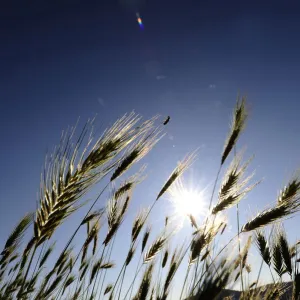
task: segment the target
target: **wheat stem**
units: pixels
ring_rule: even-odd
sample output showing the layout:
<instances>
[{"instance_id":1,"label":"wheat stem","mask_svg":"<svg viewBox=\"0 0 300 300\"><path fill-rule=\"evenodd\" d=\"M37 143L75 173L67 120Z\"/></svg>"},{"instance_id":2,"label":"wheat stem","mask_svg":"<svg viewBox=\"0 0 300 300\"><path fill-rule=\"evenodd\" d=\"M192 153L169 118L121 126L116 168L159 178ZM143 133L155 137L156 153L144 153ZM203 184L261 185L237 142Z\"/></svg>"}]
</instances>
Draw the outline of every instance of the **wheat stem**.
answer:
<instances>
[{"instance_id":1,"label":"wheat stem","mask_svg":"<svg viewBox=\"0 0 300 300\"><path fill-rule=\"evenodd\" d=\"M141 251L137 266L135 271L135 275L133 279L131 288L129 288L125 295L124 299L126 299L126 297L130 289L130 291L129 300L131 299L132 293L134 288L134 284L138 273L137 274L139 266L142 256L143 253Z\"/></svg>"},{"instance_id":2,"label":"wheat stem","mask_svg":"<svg viewBox=\"0 0 300 300\"><path fill-rule=\"evenodd\" d=\"M107 261L110 261L111 256L115 241L116 237L116 235L115 235L108 251L108 257ZM105 268L104 273L101 285L99 296L101 296L102 291L104 284L106 276L107 271ZM99 281L97 287L96 291L96 295L98 294L98 290L101 280L102 276L102 272L101 272Z\"/></svg>"},{"instance_id":3,"label":"wheat stem","mask_svg":"<svg viewBox=\"0 0 300 300\"><path fill-rule=\"evenodd\" d=\"M96 277L96 279L94 281L93 287L91 293L91 295L93 295L94 291L98 276L99 272L98 270ZM106 247L106 245L104 245L101 255L100 259L101 263L102 261ZM101 274L102 276L102 273L100 269ZM101 275L100 278L101 280ZM97 295L97 290L96 293Z\"/></svg>"},{"instance_id":4,"label":"wheat stem","mask_svg":"<svg viewBox=\"0 0 300 300\"><path fill-rule=\"evenodd\" d=\"M48 241L45 243L44 242L38 258L35 265L31 278L31 281L33 277L36 270L38 264L45 248L45 245L47 245Z\"/></svg>"},{"instance_id":5,"label":"wheat stem","mask_svg":"<svg viewBox=\"0 0 300 300\"><path fill-rule=\"evenodd\" d=\"M119 293L118 300L120 299L121 295L122 288L125 275L127 267L127 264L124 269L123 274L121 281Z\"/></svg>"},{"instance_id":6,"label":"wheat stem","mask_svg":"<svg viewBox=\"0 0 300 300\"><path fill-rule=\"evenodd\" d=\"M192 265L188 265L187 271L185 277L181 291L179 299L180 300L182 299L183 293L187 280L190 270L191 266Z\"/></svg>"},{"instance_id":7,"label":"wheat stem","mask_svg":"<svg viewBox=\"0 0 300 300\"><path fill-rule=\"evenodd\" d=\"M237 224L238 242L239 255L241 255L241 251L240 236L239 231L240 233L240 228L239 211L239 203L237 203L236 206L236 212ZM244 288L243 275L243 271L242 260L240 263L241 280L242 290L242 294L244 294ZM234 145L234 157L236 160L236 145Z\"/></svg>"},{"instance_id":8,"label":"wheat stem","mask_svg":"<svg viewBox=\"0 0 300 300\"><path fill-rule=\"evenodd\" d=\"M212 205L213 199L215 192L217 184L222 167L222 163L219 167L214 183L212 193L210 199L208 213L210 212ZM198 272L198 268L200 260L200 255L197 259L195 271L194 282L193 280L193 285L195 285L196 279L196 275ZM208 223L208 217L206 217L206 219L204 229L204 233L206 232L206 228ZM216 220L216 215L214 215L213 220L212 226L214 226L215 218ZM213 242L214 244L214 241Z\"/></svg>"},{"instance_id":9,"label":"wheat stem","mask_svg":"<svg viewBox=\"0 0 300 300\"><path fill-rule=\"evenodd\" d=\"M124 297L125 300L126 298L126 297L132 287L133 290L133 286L136 278L140 272L143 266L143 262L140 267L138 269L133 280L132 281ZM129 300L130 300L131 296L130 296Z\"/></svg>"},{"instance_id":10,"label":"wheat stem","mask_svg":"<svg viewBox=\"0 0 300 300\"><path fill-rule=\"evenodd\" d=\"M22 285L21 286L19 293L20 296L23 292L24 287L26 280L27 277L31 266L32 262L38 246L36 244L33 251L34 252L32 252L30 260L26 270Z\"/></svg>"},{"instance_id":11,"label":"wheat stem","mask_svg":"<svg viewBox=\"0 0 300 300\"><path fill-rule=\"evenodd\" d=\"M82 220L83 220L87 217L92 210L93 208L96 204L106 189L109 185L111 183L107 183L105 187L104 187L100 193L94 201L92 205L90 207L86 214L83 218ZM63 251L64 254L66 250L67 250L81 226L82 222L82 221L80 223L69 240Z\"/></svg>"}]
</instances>

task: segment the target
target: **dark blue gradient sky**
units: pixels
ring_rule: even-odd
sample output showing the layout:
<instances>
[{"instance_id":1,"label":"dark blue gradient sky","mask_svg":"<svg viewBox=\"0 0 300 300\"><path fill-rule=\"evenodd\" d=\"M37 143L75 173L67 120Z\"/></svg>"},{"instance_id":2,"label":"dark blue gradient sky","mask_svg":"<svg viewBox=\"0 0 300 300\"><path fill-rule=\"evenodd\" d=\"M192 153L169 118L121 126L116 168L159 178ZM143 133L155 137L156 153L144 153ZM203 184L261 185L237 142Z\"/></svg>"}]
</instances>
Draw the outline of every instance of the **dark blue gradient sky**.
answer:
<instances>
[{"instance_id":1,"label":"dark blue gradient sky","mask_svg":"<svg viewBox=\"0 0 300 300\"><path fill-rule=\"evenodd\" d=\"M97 124L103 129L124 113L133 110L148 118L157 113L171 116L168 135L146 160L150 165L149 183L136 193L148 204L166 179L178 160L187 152L201 146L199 158L193 169L207 184L211 184L216 173L232 110L238 91L248 95L251 114L248 126L239 146L246 144L248 156L255 152L256 157L253 163L258 179L265 177L264 183L241 204L243 221L274 200L278 191L300 164L300 118L300 12L299 1L232 1L170 0L76 1L58 0L20 1L13 0L0 2L0 134L1 138L0 157L1 174L0 187L0 241L4 239L8 231L24 213L34 209L38 190L40 173L46 151L58 143L61 130L75 123L79 115L82 122L98 113ZM292 239L297 237L297 218L287 222L286 227ZM136 21L136 11L142 16L145 28L141 31Z\"/></svg>"}]
</instances>

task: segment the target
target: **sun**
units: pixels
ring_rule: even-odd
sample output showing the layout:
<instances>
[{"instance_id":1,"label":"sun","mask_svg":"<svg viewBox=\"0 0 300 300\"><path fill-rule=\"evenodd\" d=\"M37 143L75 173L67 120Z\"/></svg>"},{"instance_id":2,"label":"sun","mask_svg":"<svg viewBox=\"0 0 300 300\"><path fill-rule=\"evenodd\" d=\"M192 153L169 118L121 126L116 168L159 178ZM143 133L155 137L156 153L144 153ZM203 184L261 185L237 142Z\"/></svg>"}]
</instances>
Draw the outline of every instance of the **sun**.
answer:
<instances>
[{"instance_id":1,"label":"sun","mask_svg":"<svg viewBox=\"0 0 300 300\"><path fill-rule=\"evenodd\" d=\"M205 196L205 190L196 188L191 185L184 184L183 179L179 178L170 188L168 192L169 196L169 200L171 203L173 210L173 217L183 224L185 220L190 220L190 214L196 219L198 219L207 215L208 209L207 204L207 200Z\"/></svg>"}]
</instances>

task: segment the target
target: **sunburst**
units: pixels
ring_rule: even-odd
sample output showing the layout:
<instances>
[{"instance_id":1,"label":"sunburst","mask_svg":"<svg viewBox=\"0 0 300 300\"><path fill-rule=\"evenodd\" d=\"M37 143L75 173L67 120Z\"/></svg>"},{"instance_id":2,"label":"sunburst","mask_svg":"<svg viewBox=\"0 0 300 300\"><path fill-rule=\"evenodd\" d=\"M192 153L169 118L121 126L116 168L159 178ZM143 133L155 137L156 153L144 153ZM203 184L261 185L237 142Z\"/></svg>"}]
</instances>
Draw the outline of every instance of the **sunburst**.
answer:
<instances>
[{"instance_id":1,"label":"sunburst","mask_svg":"<svg viewBox=\"0 0 300 300\"><path fill-rule=\"evenodd\" d=\"M207 215L208 211L208 205L207 196L204 189L200 189L196 187L191 184L185 184L182 178L180 178L168 189L168 198L172 206L172 219L178 223L179 227L183 226L185 221L190 221L190 216L194 216L195 220L199 220L199 218L203 218Z\"/></svg>"}]
</instances>

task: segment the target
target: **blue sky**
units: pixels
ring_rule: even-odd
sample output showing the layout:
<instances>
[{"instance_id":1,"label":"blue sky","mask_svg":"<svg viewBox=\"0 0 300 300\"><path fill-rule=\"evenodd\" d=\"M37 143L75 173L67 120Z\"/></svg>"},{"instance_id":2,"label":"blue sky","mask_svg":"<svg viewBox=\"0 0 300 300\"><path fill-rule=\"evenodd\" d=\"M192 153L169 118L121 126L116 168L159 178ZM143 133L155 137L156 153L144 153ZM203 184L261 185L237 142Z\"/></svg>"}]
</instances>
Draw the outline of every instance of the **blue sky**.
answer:
<instances>
[{"instance_id":1,"label":"blue sky","mask_svg":"<svg viewBox=\"0 0 300 300\"><path fill-rule=\"evenodd\" d=\"M238 146L247 145L247 155L255 154L253 165L258 179L264 177L264 181L241 205L242 223L255 212L275 200L278 191L300 165L299 151L300 67L300 7L296 1L274 1L270 4L259 1L244 2L238 1L155 1L124 0L120 1L15 1L0 3L0 97L1 101L0 120L1 147L0 152L1 179L0 184L0 241L6 237L7 232L24 213L35 209L41 169L46 152L58 143L62 130L75 123L80 115L82 125L86 119L97 114L97 124L100 130L105 128L124 113L134 110L147 118L157 113L172 116L167 135L144 161L149 164L147 183L138 188L131 212L131 217L142 202L149 205L178 161L188 152L200 147L199 157L191 173L206 185L211 186L217 170L232 111L238 91L247 94L251 113L247 129ZM292 241L297 238L297 218L286 222L286 228ZM136 21L136 12L140 13L144 23L144 30L140 30Z\"/></svg>"}]
</instances>

